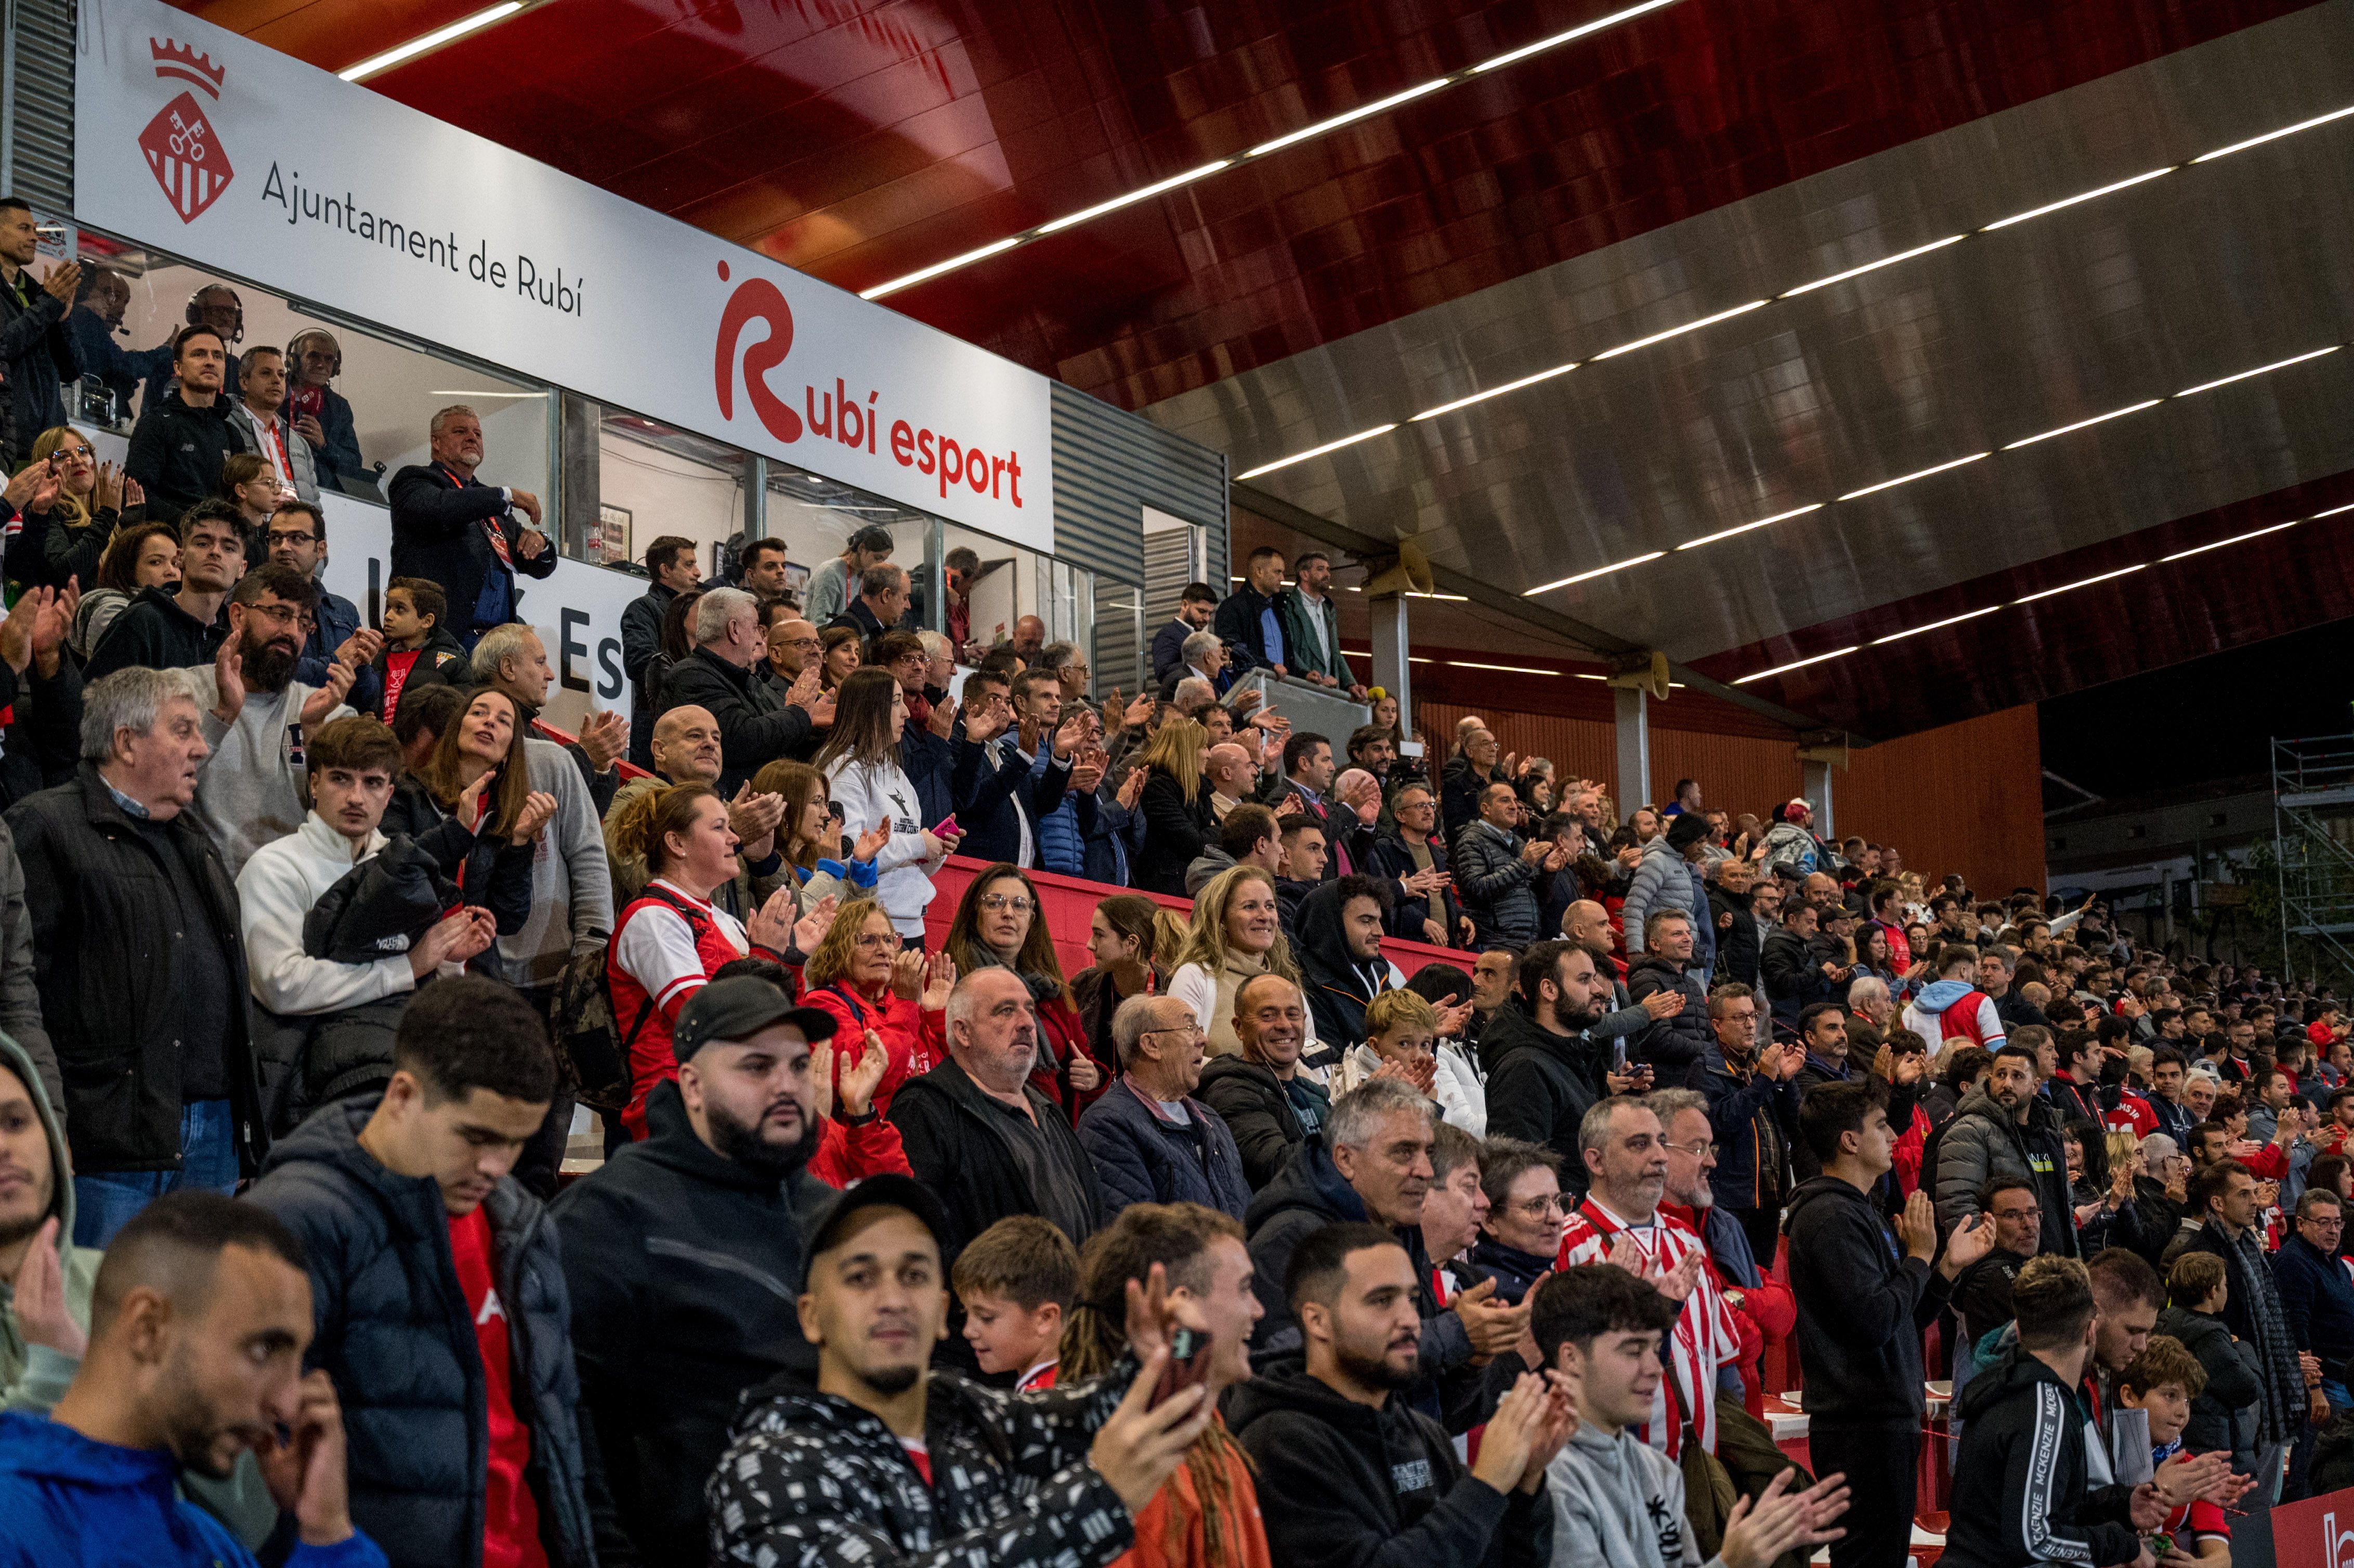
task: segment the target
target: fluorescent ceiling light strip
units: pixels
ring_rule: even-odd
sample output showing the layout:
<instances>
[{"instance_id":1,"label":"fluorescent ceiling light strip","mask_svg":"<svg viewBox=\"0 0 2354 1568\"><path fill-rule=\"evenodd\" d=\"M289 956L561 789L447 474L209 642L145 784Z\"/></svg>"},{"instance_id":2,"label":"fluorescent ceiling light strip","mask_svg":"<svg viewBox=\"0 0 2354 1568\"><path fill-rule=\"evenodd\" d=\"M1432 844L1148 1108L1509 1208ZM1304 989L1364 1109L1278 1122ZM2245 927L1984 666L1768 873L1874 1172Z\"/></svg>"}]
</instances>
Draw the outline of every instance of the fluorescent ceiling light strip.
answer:
<instances>
[{"instance_id":1,"label":"fluorescent ceiling light strip","mask_svg":"<svg viewBox=\"0 0 2354 1568\"><path fill-rule=\"evenodd\" d=\"M1743 684L1784 673L1857 652L1860 645L1851 646L1812 656L1738 678L1733 684Z\"/></svg>"},{"instance_id":2,"label":"fluorescent ceiling light strip","mask_svg":"<svg viewBox=\"0 0 2354 1568\"><path fill-rule=\"evenodd\" d=\"M1815 503L1695 539L1674 546L1678 551L1685 550L1716 542L1819 510L1824 503Z\"/></svg>"},{"instance_id":3,"label":"fluorescent ceiling light strip","mask_svg":"<svg viewBox=\"0 0 2354 1568\"><path fill-rule=\"evenodd\" d=\"M2191 160L2192 164L2201 164L2217 159L2344 118L2354 113L2354 104L2210 152Z\"/></svg>"},{"instance_id":4,"label":"fluorescent ceiling light strip","mask_svg":"<svg viewBox=\"0 0 2354 1568\"><path fill-rule=\"evenodd\" d=\"M1850 501L1976 461L1991 455L1990 451L1980 451L1920 471L1881 482L1837 497L1841 502Z\"/></svg>"},{"instance_id":5,"label":"fluorescent ceiling light strip","mask_svg":"<svg viewBox=\"0 0 2354 1568\"><path fill-rule=\"evenodd\" d=\"M2354 510L2354 503L2314 514L2307 521L2317 520L2343 514Z\"/></svg>"},{"instance_id":6,"label":"fluorescent ceiling light strip","mask_svg":"<svg viewBox=\"0 0 2354 1568\"><path fill-rule=\"evenodd\" d=\"M1652 551L1522 591L1522 597L1531 597L1606 575L1628 567L1660 558L1666 552Z\"/></svg>"},{"instance_id":7,"label":"fluorescent ceiling light strip","mask_svg":"<svg viewBox=\"0 0 2354 1568\"><path fill-rule=\"evenodd\" d=\"M1999 450L2007 451L2019 449L2087 428L2105 421L2156 407L2163 399L2152 398L2006 444Z\"/></svg>"},{"instance_id":8,"label":"fluorescent ceiling light strip","mask_svg":"<svg viewBox=\"0 0 2354 1568\"><path fill-rule=\"evenodd\" d=\"M1769 303L1769 300L1760 299L1629 342L1604 351L1593 356L1596 362L1639 349L1743 314Z\"/></svg>"},{"instance_id":9,"label":"fluorescent ceiling light strip","mask_svg":"<svg viewBox=\"0 0 2354 1568\"><path fill-rule=\"evenodd\" d=\"M2185 397L2232 384L2336 352L2342 344L2332 345L2248 370L2185 389L2173 395L2177 397Z\"/></svg>"},{"instance_id":10,"label":"fluorescent ceiling light strip","mask_svg":"<svg viewBox=\"0 0 2354 1568\"><path fill-rule=\"evenodd\" d=\"M2044 216L2081 203L2099 198L2171 173L2179 165L2167 165L2091 190L2075 194L1986 225L1978 232L1990 232Z\"/></svg>"},{"instance_id":11,"label":"fluorescent ceiling light strip","mask_svg":"<svg viewBox=\"0 0 2354 1568\"><path fill-rule=\"evenodd\" d=\"M347 68L338 73L341 80L353 83L419 54L504 19L523 9L522 0L506 0L410 40Z\"/></svg>"},{"instance_id":12,"label":"fluorescent ceiling light strip","mask_svg":"<svg viewBox=\"0 0 2354 1568\"><path fill-rule=\"evenodd\" d=\"M1271 462L1236 476L1242 480L1248 480L1341 449L1386 433L1396 429L1397 425L1392 421Z\"/></svg>"},{"instance_id":13,"label":"fluorescent ceiling light strip","mask_svg":"<svg viewBox=\"0 0 2354 1568\"><path fill-rule=\"evenodd\" d=\"M1541 371L1493 388L1476 393L1414 415L1408 422L1418 422L1442 416L1565 374L1578 367L1585 361L1573 361Z\"/></svg>"},{"instance_id":14,"label":"fluorescent ceiling light strip","mask_svg":"<svg viewBox=\"0 0 2354 1568\"><path fill-rule=\"evenodd\" d=\"M1257 158L1399 106L1451 84L1458 78L1451 76L1434 79L1288 133L1248 149L1242 158Z\"/></svg>"},{"instance_id":15,"label":"fluorescent ceiling light strip","mask_svg":"<svg viewBox=\"0 0 2354 1568\"><path fill-rule=\"evenodd\" d=\"M1872 640L1871 645L1879 646L1972 620L1994 612L2003 607L1996 605L1974 610Z\"/></svg>"},{"instance_id":16,"label":"fluorescent ceiling light strip","mask_svg":"<svg viewBox=\"0 0 2354 1568\"><path fill-rule=\"evenodd\" d=\"M1023 235L1011 236L862 291L860 298L872 301L1002 252L1023 243Z\"/></svg>"},{"instance_id":17,"label":"fluorescent ceiling light strip","mask_svg":"<svg viewBox=\"0 0 2354 1568\"><path fill-rule=\"evenodd\" d=\"M2241 543L2298 525L2298 523L2311 519L2297 519L2195 547L2161 557L2160 564L2171 563L2215 549Z\"/></svg>"},{"instance_id":18,"label":"fluorescent ceiling light strip","mask_svg":"<svg viewBox=\"0 0 2354 1568\"><path fill-rule=\"evenodd\" d=\"M1596 32L1606 29L1674 3L1674 0L1646 0L1639 4L1491 58L1470 68L1464 75L1473 76L1501 68Z\"/></svg>"},{"instance_id":19,"label":"fluorescent ceiling light strip","mask_svg":"<svg viewBox=\"0 0 2354 1568\"><path fill-rule=\"evenodd\" d=\"M1469 602L1468 596L1438 592L1425 593L1409 589L1403 597L1413 599L1421 599L1442 601L1461 602Z\"/></svg>"},{"instance_id":20,"label":"fluorescent ceiling light strip","mask_svg":"<svg viewBox=\"0 0 2354 1568\"><path fill-rule=\"evenodd\" d=\"M1042 237L1104 215L1133 203L1150 198L1201 179L1229 165L1231 159L1219 159L1189 171L1112 198L1095 206L1038 226L1029 233L1034 237Z\"/></svg>"},{"instance_id":21,"label":"fluorescent ceiling light strip","mask_svg":"<svg viewBox=\"0 0 2354 1568\"><path fill-rule=\"evenodd\" d=\"M2145 569L2148 563L2141 563L2026 596L2011 602L2015 607L2131 574Z\"/></svg>"},{"instance_id":22,"label":"fluorescent ceiling light strip","mask_svg":"<svg viewBox=\"0 0 2354 1568\"><path fill-rule=\"evenodd\" d=\"M1787 290L1776 298L1787 299L1893 265L1953 244L1967 237L1967 233L1956 234L1820 279Z\"/></svg>"},{"instance_id":23,"label":"fluorescent ceiling light strip","mask_svg":"<svg viewBox=\"0 0 2354 1568\"><path fill-rule=\"evenodd\" d=\"M1581 673L1574 673L1574 678L1583 679L1591 681L1601 682L1607 681L1605 675Z\"/></svg>"},{"instance_id":24,"label":"fluorescent ceiling light strip","mask_svg":"<svg viewBox=\"0 0 2354 1568\"><path fill-rule=\"evenodd\" d=\"M1501 673L1511 673L1543 676L1559 676L1563 672L1534 668L1450 660L1446 662L1448 667L1471 669Z\"/></svg>"}]
</instances>

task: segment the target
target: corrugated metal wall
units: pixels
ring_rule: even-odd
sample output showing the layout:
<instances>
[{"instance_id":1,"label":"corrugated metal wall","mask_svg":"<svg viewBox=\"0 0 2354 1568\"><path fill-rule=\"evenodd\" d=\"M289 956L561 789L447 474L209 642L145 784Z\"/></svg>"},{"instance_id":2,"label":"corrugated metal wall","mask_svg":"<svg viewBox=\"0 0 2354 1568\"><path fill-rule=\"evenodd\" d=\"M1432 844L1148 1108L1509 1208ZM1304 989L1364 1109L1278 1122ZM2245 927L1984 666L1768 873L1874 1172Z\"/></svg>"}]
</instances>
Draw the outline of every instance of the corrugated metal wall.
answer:
<instances>
[{"instance_id":1,"label":"corrugated metal wall","mask_svg":"<svg viewBox=\"0 0 2354 1568\"><path fill-rule=\"evenodd\" d=\"M15 33L11 44L13 116L7 130L12 165L0 171L0 184L33 203L43 217L61 217L72 209L73 76L77 8L73 0L14 0Z\"/></svg>"},{"instance_id":2,"label":"corrugated metal wall","mask_svg":"<svg viewBox=\"0 0 2354 1568\"><path fill-rule=\"evenodd\" d=\"M1853 752L1850 770L1833 774L1835 817L1840 832L1899 844L1909 866L1931 881L1958 871L1976 891L1999 895L2016 885L2042 886L2045 875L2039 741L2034 707L2022 705ZM1663 728L1653 725L1653 800L1668 799L1677 779L1700 780L1705 804L1765 817L1801 789L1802 771L1792 740ZM1486 718L1506 751L1552 759L1560 777L1611 780L1616 770L1613 725L1589 719L1426 702L1417 705L1421 726L1441 759L1451 750L1456 721L1475 711Z\"/></svg>"},{"instance_id":3,"label":"corrugated metal wall","mask_svg":"<svg viewBox=\"0 0 2354 1568\"><path fill-rule=\"evenodd\" d=\"M1115 583L1141 591L1148 581L1141 514L1148 505L1208 530L1210 559L1225 560L1229 535L1225 457L1058 382L1052 385L1055 556L1098 574L1097 621L1092 629L1095 687L1136 693L1146 677L1137 640L1136 595L1113 587ZM1144 606L1147 637L1166 608L1149 601Z\"/></svg>"}]
</instances>

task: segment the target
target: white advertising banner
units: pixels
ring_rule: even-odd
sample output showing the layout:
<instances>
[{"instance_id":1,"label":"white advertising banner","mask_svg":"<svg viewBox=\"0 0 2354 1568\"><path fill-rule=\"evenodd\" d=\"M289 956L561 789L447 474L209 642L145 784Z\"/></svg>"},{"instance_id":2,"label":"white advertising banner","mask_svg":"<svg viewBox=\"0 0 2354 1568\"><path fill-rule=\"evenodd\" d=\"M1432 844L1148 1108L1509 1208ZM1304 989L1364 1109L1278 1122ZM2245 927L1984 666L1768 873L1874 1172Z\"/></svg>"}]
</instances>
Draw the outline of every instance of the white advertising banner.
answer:
<instances>
[{"instance_id":1,"label":"white advertising banner","mask_svg":"<svg viewBox=\"0 0 2354 1568\"><path fill-rule=\"evenodd\" d=\"M603 401L803 468L1041 552L1053 549L1050 383L1025 368L154 0L83 0L76 74L75 217L82 223Z\"/></svg>"}]
</instances>

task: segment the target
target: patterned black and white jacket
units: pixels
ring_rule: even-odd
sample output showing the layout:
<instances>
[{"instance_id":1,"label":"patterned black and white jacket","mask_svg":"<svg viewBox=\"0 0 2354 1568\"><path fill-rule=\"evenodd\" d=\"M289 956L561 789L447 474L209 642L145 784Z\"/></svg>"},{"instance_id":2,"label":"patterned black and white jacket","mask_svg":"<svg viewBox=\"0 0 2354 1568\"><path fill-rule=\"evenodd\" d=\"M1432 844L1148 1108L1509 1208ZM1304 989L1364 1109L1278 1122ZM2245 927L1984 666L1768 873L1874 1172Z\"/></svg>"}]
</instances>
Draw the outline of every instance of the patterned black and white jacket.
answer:
<instances>
[{"instance_id":1,"label":"patterned black and white jacket","mask_svg":"<svg viewBox=\"0 0 2354 1568\"><path fill-rule=\"evenodd\" d=\"M778 1568L1103 1568L1133 1544L1132 1519L1119 1497L1087 1460L1094 1435L1112 1413L1138 1372L1133 1358L1125 1358L1100 1379L1030 1393L1010 1394L941 1371L929 1372L925 1439L933 1481L928 1488L903 1445L876 1416L787 1373L748 1395L726 1451L706 1488L714 1562Z\"/></svg>"}]
</instances>

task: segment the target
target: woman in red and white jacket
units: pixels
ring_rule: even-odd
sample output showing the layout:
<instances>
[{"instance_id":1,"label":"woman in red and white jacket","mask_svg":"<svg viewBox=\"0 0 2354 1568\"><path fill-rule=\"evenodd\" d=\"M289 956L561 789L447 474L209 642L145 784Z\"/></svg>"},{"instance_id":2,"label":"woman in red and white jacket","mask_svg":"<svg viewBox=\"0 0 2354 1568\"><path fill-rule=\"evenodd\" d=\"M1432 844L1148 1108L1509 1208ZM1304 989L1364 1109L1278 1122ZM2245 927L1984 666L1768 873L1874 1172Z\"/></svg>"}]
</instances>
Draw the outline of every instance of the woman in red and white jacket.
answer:
<instances>
[{"instance_id":1,"label":"woman in red and white jacket","mask_svg":"<svg viewBox=\"0 0 2354 1568\"><path fill-rule=\"evenodd\" d=\"M891 917L875 898L859 898L841 906L803 967L803 1005L830 1012L837 1019L837 1059L869 1030L879 1035L889 1056L888 1066L872 1102L877 1114L886 1114L899 1085L931 1069L946 1057L944 1010L957 978L956 967L943 953L928 959L920 948L904 948Z\"/></svg>"},{"instance_id":2,"label":"woman in red and white jacket","mask_svg":"<svg viewBox=\"0 0 2354 1568\"><path fill-rule=\"evenodd\" d=\"M648 791L624 803L607 828L610 842L643 855L649 879L641 896L623 908L609 945L606 971L614 1016L630 1064L633 1094L621 1119L633 1139L645 1135L645 1097L656 1084L678 1076L672 1033L681 1008L724 964L748 955L779 959L795 946L797 906L790 890L780 890L751 915L748 926L711 902L715 891L736 875L738 841L730 825L726 802L709 786L696 781ZM816 946L818 923L812 917L804 935Z\"/></svg>"}]
</instances>

